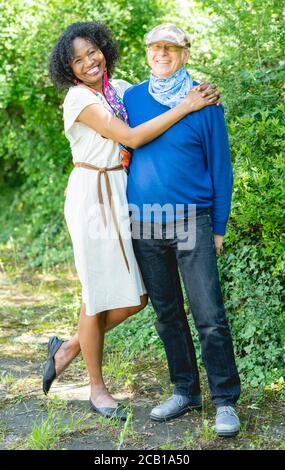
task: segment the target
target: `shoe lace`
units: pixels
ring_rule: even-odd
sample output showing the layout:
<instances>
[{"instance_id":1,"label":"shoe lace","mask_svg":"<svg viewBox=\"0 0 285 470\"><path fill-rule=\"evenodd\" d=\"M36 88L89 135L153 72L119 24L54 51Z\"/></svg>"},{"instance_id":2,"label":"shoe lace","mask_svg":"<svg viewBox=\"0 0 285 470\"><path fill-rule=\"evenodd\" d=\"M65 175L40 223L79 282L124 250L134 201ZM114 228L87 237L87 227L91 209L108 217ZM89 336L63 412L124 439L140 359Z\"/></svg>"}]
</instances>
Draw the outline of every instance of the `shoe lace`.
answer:
<instances>
[{"instance_id":1,"label":"shoe lace","mask_svg":"<svg viewBox=\"0 0 285 470\"><path fill-rule=\"evenodd\" d=\"M167 399L166 399L164 403L165 403L165 404L173 401L174 399L180 406L181 404L181 400L182 400L181 396L174 394L171 396Z\"/></svg>"},{"instance_id":2,"label":"shoe lace","mask_svg":"<svg viewBox=\"0 0 285 470\"><path fill-rule=\"evenodd\" d=\"M237 415L234 408L231 406L220 406L222 407L218 407L217 411L217 415L219 415L223 413L233 416L235 416L237 419Z\"/></svg>"}]
</instances>

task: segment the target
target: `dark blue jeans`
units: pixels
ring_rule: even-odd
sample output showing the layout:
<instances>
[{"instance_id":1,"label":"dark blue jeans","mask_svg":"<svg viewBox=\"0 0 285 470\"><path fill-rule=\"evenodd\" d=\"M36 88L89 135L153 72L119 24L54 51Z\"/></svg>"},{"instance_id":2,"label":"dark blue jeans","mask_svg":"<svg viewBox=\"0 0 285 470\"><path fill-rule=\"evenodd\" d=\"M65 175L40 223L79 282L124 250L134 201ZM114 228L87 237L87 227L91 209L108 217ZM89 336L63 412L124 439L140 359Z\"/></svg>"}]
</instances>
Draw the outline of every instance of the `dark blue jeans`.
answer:
<instances>
[{"instance_id":1,"label":"dark blue jeans","mask_svg":"<svg viewBox=\"0 0 285 470\"><path fill-rule=\"evenodd\" d=\"M210 213L204 210L197 214L196 221L196 245L190 249L179 249L179 229L175 230L171 239L165 225L161 225L162 233L161 239L152 239L133 238L134 251L149 295L157 315L156 328L165 348L171 380L175 387L175 392L185 395L196 395L200 393L199 377L194 346L185 310L179 275L180 270L194 320L200 338L203 360L207 373L212 398L214 405L233 405L237 400L240 394L240 381L235 362L231 334L225 313L219 280ZM189 221L185 220L182 224L184 231L187 225Z\"/></svg>"}]
</instances>

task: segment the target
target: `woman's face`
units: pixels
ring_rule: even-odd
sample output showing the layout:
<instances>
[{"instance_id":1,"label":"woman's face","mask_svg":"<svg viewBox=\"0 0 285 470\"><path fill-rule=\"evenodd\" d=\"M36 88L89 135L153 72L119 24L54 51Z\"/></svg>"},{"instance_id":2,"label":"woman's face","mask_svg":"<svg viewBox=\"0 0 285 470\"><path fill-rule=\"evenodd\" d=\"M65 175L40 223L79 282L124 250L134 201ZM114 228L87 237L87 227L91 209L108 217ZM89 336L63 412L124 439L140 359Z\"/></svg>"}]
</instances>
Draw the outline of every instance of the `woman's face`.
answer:
<instances>
[{"instance_id":1,"label":"woman's face","mask_svg":"<svg viewBox=\"0 0 285 470\"><path fill-rule=\"evenodd\" d=\"M104 70L106 67L106 61L104 56L100 49L95 45L91 42L85 39L79 37L73 40L73 44L74 54L72 59L70 65L75 76L79 80L83 82L87 85L94 88L102 88L102 81Z\"/></svg>"}]
</instances>

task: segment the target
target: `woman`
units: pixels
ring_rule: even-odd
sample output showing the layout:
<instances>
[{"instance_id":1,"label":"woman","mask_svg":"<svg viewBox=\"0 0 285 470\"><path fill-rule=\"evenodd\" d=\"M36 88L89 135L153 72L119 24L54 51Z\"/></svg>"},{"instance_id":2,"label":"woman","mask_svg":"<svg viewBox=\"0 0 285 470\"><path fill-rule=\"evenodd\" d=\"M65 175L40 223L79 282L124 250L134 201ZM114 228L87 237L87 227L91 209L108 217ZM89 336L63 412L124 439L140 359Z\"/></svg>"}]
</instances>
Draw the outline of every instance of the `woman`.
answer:
<instances>
[{"instance_id":1,"label":"woman","mask_svg":"<svg viewBox=\"0 0 285 470\"><path fill-rule=\"evenodd\" d=\"M43 379L43 391L47 393L55 377L60 374L81 350L89 373L91 389L90 398L90 407L105 416L126 419L126 413L116 402L106 388L102 374L102 361L104 333L144 308L147 303L147 294L133 252L131 238L122 236L121 228L128 218L126 194L126 173L122 170L129 165L129 154L124 148L122 161L118 142L126 147L136 148L154 139L190 112L217 102L218 94L211 87L203 98L198 90L192 90L179 106L142 125L132 128L127 125L127 115L122 99L123 94L129 84L121 80L110 83L108 78L112 73L118 57L118 47L105 25L93 22L71 24L59 38L51 56L49 68L50 76L56 87L69 89L64 101L64 118L65 134L70 143L75 167L70 176L66 193L65 216L73 245L76 268L82 287L82 305L77 334L69 341L64 343L56 337L51 338L48 348L48 356Z\"/></svg>"}]
</instances>

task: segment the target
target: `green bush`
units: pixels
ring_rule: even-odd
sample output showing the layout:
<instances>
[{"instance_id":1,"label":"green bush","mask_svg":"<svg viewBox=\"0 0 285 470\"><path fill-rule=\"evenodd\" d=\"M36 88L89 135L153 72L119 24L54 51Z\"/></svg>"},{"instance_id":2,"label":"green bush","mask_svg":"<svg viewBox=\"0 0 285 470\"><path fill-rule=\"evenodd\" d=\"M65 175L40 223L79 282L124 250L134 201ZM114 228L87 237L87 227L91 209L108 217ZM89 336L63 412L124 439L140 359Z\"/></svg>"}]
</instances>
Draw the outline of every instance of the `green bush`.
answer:
<instances>
[{"instance_id":1,"label":"green bush","mask_svg":"<svg viewBox=\"0 0 285 470\"><path fill-rule=\"evenodd\" d=\"M282 372L282 347L280 333L281 329L280 298L282 291L282 286L280 281L274 273L274 268L266 258L260 249L254 245L247 245L243 242L239 242L231 252L225 254L220 263L222 278L225 306L231 326L236 350L238 367L244 381L256 386L274 378L274 369L279 368Z\"/></svg>"},{"instance_id":2,"label":"green bush","mask_svg":"<svg viewBox=\"0 0 285 470\"><path fill-rule=\"evenodd\" d=\"M284 241L284 189L282 177L284 171L285 133L285 108L284 104L280 104L272 115L267 110L254 117L246 115L231 121L229 127L235 177L231 217L231 223L229 228L228 241L233 244L237 239L246 243L253 243L267 256L271 256L270 263L276 268L276 272L280 272Z\"/></svg>"}]
</instances>

